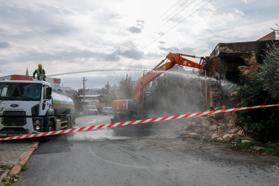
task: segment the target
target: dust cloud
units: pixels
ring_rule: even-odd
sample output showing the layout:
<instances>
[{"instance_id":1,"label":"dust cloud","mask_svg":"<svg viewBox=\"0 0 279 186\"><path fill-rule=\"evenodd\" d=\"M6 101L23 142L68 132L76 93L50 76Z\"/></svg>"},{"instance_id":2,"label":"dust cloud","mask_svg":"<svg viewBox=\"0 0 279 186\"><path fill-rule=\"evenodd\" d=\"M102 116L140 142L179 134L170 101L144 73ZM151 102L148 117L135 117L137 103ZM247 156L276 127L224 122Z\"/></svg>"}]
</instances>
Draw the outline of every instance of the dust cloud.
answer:
<instances>
[{"instance_id":1,"label":"dust cloud","mask_svg":"<svg viewBox=\"0 0 279 186\"><path fill-rule=\"evenodd\" d=\"M145 108L151 113L163 115L162 114L172 115L170 114L180 114L192 112L196 112L202 110L204 102L204 96L202 90L202 79L198 76L197 72L189 72L182 69L178 71L176 69L165 74L153 81L151 85L145 90L151 94L149 95L145 95Z\"/></svg>"}]
</instances>

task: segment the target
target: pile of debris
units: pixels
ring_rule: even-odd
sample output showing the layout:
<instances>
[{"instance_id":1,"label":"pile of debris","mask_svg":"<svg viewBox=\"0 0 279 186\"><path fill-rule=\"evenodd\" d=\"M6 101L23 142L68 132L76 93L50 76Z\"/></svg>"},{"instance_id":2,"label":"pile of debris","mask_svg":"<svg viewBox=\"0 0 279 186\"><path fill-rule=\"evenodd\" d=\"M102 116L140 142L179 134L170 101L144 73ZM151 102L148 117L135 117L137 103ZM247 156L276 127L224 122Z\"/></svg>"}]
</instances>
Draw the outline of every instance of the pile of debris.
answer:
<instances>
[{"instance_id":1,"label":"pile of debris","mask_svg":"<svg viewBox=\"0 0 279 186\"><path fill-rule=\"evenodd\" d=\"M234 117L232 114L221 119L213 117L211 118L197 118L190 120L188 125L185 126L185 130L184 137L197 138L201 138L205 140L223 142L230 142L239 140L244 139L244 140L248 139L245 135L244 131L240 127L236 127L234 124Z\"/></svg>"}]
</instances>

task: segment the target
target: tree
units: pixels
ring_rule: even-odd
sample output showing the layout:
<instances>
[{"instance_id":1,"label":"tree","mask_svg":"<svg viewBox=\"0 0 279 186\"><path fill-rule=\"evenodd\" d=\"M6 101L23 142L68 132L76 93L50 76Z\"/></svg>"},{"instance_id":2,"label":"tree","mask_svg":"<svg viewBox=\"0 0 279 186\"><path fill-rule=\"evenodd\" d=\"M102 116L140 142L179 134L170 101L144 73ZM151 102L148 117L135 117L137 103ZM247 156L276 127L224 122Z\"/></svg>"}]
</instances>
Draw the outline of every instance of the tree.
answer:
<instances>
[{"instance_id":1,"label":"tree","mask_svg":"<svg viewBox=\"0 0 279 186\"><path fill-rule=\"evenodd\" d=\"M126 77L127 78L120 80L119 84L119 88L117 92L117 95L118 99L123 99L132 98L133 94L133 83L131 77L130 78L127 74Z\"/></svg>"}]
</instances>

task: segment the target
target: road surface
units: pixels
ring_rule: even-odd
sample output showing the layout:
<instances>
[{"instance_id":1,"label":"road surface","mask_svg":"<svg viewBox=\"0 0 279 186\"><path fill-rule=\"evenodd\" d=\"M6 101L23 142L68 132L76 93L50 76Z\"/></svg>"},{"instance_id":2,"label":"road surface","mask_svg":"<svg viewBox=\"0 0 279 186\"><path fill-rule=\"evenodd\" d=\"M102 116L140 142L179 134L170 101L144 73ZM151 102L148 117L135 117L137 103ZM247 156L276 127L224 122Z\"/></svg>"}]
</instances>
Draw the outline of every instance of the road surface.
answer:
<instances>
[{"instance_id":1,"label":"road surface","mask_svg":"<svg viewBox=\"0 0 279 186\"><path fill-rule=\"evenodd\" d=\"M21 174L19 181L16 185L25 186L25 185L32 186L84 186L88 185L104 186L115 185L120 186L131 185L135 186L150 185L160 186L169 185L233 185L278 185L279 181L279 162L277 158L263 157L236 152L227 149L220 145L212 144L198 140L181 138L178 132L182 131L183 125L166 124L152 125L141 128L140 132L134 128L130 128L125 130L115 131L109 129L105 130L54 137L50 142L42 143L27 165L27 170ZM91 116L78 119L78 126L109 121L110 117L106 116Z\"/></svg>"}]
</instances>

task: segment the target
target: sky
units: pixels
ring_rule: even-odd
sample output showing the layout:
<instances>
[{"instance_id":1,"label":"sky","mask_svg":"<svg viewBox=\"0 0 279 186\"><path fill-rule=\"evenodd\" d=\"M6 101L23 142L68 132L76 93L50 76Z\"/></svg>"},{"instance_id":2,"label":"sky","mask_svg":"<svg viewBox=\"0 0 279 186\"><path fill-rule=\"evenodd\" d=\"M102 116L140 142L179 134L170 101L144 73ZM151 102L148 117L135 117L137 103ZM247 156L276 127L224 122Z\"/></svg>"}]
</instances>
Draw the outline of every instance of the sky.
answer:
<instances>
[{"instance_id":1,"label":"sky","mask_svg":"<svg viewBox=\"0 0 279 186\"><path fill-rule=\"evenodd\" d=\"M39 63L43 64L48 75L71 72L94 70L94 72L60 76L63 80L63 85L78 88L82 86L82 76L88 77L87 87L101 87L107 82L116 83L127 73L117 70L130 69L137 69L136 72L126 72L130 75L141 74L138 70L152 68L170 52L177 52L202 56L209 55L217 43L255 40L270 32L272 28L278 29L279 19L279 1L273 0L234 0L228 1L220 0L101 0L9 0L0 0L0 76L11 74L24 74L27 67L31 73ZM114 69L117 71L95 72L99 69Z\"/></svg>"}]
</instances>

